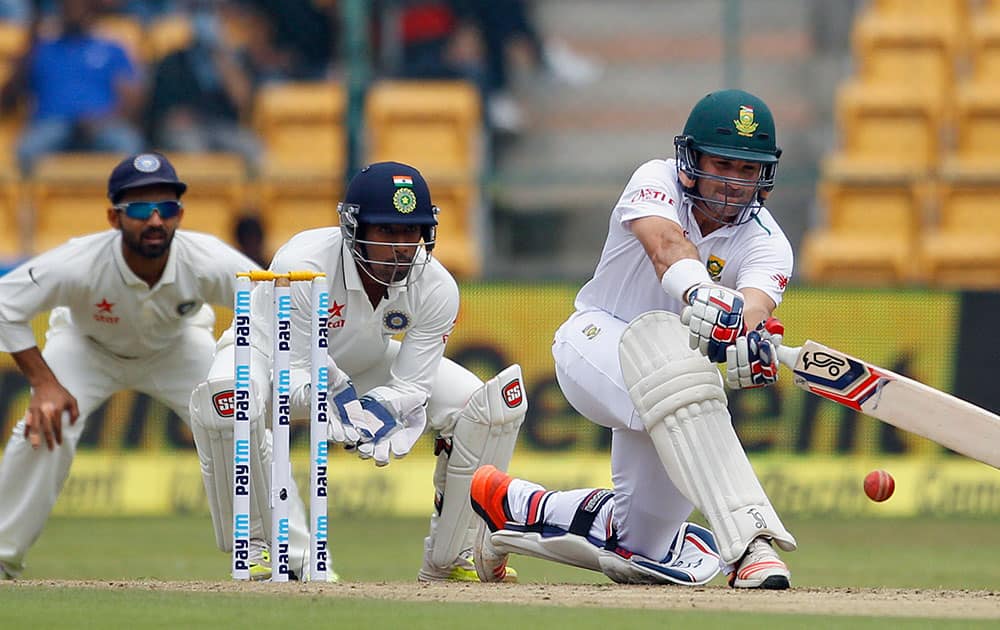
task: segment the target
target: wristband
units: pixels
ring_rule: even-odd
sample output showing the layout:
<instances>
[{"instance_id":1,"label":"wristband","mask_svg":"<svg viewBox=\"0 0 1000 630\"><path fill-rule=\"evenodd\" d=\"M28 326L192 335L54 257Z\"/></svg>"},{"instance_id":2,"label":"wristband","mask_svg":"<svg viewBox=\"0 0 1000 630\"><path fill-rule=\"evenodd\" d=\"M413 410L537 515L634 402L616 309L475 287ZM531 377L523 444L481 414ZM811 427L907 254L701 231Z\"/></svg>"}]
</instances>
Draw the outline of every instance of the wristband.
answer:
<instances>
[{"instance_id":1,"label":"wristband","mask_svg":"<svg viewBox=\"0 0 1000 630\"><path fill-rule=\"evenodd\" d=\"M667 294L687 304L687 293L691 288L700 284L711 283L712 281L705 266L698 260L686 258L674 262L663 274L661 280L661 286Z\"/></svg>"}]
</instances>

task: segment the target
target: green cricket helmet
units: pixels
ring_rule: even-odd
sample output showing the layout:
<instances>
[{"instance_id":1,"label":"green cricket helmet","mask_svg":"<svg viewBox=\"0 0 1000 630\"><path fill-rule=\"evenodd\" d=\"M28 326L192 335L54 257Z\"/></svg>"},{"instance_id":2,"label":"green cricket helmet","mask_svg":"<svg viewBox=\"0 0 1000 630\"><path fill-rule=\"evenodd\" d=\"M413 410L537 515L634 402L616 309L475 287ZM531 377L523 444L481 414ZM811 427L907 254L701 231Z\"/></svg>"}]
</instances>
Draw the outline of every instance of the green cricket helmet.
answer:
<instances>
[{"instance_id":1,"label":"green cricket helmet","mask_svg":"<svg viewBox=\"0 0 1000 630\"><path fill-rule=\"evenodd\" d=\"M684 127L683 134L675 137L675 155L679 178L687 195L693 199L702 200L708 207L727 206L739 206L739 211L733 218L727 218L728 213L723 212L711 218L727 223L737 224L746 222L755 216L774 184L774 180L781 149L777 147L773 115L767 105L759 98L742 90L727 89L708 94L695 104ZM746 180L710 174L698 168L700 153L726 158L761 163L761 169L750 202L732 202L703 198L697 191L697 178L703 178L743 186L748 185Z\"/></svg>"}]
</instances>

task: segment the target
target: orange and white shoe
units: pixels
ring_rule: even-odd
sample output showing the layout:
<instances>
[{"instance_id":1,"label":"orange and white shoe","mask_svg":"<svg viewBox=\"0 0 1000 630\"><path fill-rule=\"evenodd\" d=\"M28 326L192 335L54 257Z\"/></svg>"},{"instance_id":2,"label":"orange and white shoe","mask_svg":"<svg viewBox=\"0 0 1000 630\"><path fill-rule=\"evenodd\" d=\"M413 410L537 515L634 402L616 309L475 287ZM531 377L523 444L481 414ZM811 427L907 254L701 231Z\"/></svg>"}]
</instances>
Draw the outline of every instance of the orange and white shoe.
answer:
<instances>
[{"instance_id":1,"label":"orange and white shoe","mask_svg":"<svg viewBox=\"0 0 1000 630\"><path fill-rule=\"evenodd\" d=\"M492 533L503 528L505 523L511 519L510 510L507 501L507 491L514 478L492 465L485 465L478 468L473 475L470 491L470 496L473 509L486 523Z\"/></svg>"},{"instance_id":2,"label":"orange and white shoe","mask_svg":"<svg viewBox=\"0 0 1000 630\"><path fill-rule=\"evenodd\" d=\"M476 534L473 550L473 560L478 577L483 582L505 582L508 575L507 559L509 554L497 552L490 541L491 533L500 530L511 519L509 506L507 500L507 492L513 478L490 464L479 468L473 475L470 492L472 507L482 520Z\"/></svg>"},{"instance_id":3,"label":"orange and white shoe","mask_svg":"<svg viewBox=\"0 0 1000 630\"><path fill-rule=\"evenodd\" d=\"M748 588L778 590L788 589L790 585L790 572L771 545L770 539L763 537L758 537L751 542L745 554L737 564L735 570L729 575L729 585L734 588Z\"/></svg>"}]
</instances>

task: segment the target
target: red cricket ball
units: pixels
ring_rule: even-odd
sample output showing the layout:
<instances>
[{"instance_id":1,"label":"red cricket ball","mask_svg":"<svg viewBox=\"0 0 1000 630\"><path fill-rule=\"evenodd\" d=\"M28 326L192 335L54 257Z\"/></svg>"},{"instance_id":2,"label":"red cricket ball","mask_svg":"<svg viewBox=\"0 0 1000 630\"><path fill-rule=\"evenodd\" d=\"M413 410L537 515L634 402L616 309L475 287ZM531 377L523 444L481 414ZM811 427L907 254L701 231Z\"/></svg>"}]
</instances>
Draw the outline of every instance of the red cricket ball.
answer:
<instances>
[{"instance_id":1,"label":"red cricket ball","mask_svg":"<svg viewBox=\"0 0 1000 630\"><path fill-rule=\"evenodd\" d=\"M893 477L887 471L879 469L871 472L867 474L864 480L864 490L869 499L876 502L881 502L890 498L894 492L895 484Z\"/></svg>"}]
</instances>

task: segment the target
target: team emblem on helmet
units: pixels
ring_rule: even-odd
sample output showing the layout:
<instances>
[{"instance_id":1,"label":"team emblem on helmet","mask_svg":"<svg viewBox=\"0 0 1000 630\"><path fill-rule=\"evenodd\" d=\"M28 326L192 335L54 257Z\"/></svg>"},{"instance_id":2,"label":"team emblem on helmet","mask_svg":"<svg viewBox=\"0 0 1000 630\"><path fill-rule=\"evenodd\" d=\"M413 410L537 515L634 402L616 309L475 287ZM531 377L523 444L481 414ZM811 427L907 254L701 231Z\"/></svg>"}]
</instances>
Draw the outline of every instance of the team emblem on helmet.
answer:
<instances>
[{"instance_id":1,"label":"team emblem on helmet","mask_svg":"<svg viewBox=\"0 0 1000 630\"><path fill-rule=\"evenodd\" d=\"M710 255L706 264L706 268L712 280L716 282L720 280L723 269L725 264L725 260L721 259L714 255Z\"/></svg>"},{"instance_id":2,"label":"team emblem on helmet","mask_svg":"<svg viewBox=\"0 0 1000 630\"><path fill-rule=\"evenodd\" d=\"M739 115L738 120L733 121L734 125L737 130L738 134L742 136L751 137L756 130L758 126L754 119L754 111L752 107L741 105L739 111Z\"/></svg>"},{"instance_id":3,"label":"team emblem on helmet","mask_svg":"<svg viewBox=\"0 0 1000 630\"><path fill-rule=\"evenodd\" d=\"M157 156L150 154L142 154L133 159L133 165L136 170L145 173L150 173L155 172L159 169L161 164L159 159Z\"/></svg>"},{"instance_id":4,"label":"team emblem on helmet","mask_svg":"<svg viewBox=\"0 0 1000 630\"><path fill-rule=\"evenodd\" d=\"M412 189L405 187L399 187L393 195L393 205L397 211L403 214L408 214L414 211L416 204L416 197Z\"/></svg>"},{"instance_id":5,"label":"team emblem on helmet","mask_svg":"<svg viewBox=\"0 0 1000 630\"><path fill-rule=\"evenodd\" d=\"M389 311L384 318L384 327L392 331L397 332L405 330L409 325L409 318L405 313L398 311Z\"/></svg>"}]
</instances>

